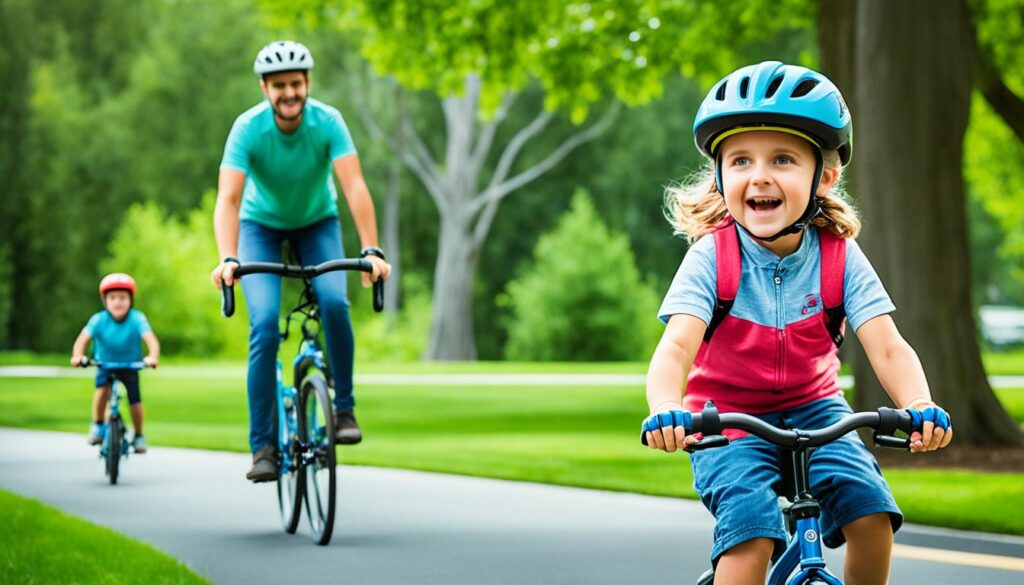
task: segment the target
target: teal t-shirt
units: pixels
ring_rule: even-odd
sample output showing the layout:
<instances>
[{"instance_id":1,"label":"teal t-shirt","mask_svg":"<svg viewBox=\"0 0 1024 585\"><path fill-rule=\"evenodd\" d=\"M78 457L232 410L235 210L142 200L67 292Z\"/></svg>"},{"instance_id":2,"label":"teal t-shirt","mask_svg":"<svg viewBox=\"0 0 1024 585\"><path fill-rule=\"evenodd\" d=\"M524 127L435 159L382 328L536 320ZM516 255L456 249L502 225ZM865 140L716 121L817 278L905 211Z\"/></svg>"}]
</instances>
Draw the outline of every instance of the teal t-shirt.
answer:
<instances>
[{"instance_id":1,"label":"teal t-shirt","mask_svg":"<svg viewBox=\"0 0 1024 585\"><path fill-rule=\"evenodd\" d=\"M275 229L295 229L305 227L331 216L337 216L337 192L331 176L332 162L338 158L357 153L349 132L339 110L309 97L304 107L301 123L293 134L285 134L277 128L271 106L265 101L240 115L236 120L228 136L220 169L231 168L247 174L239 217Z\"/></svg>"},{"instance_id":2,"label":"teal t-shirt","mask_svg":"<svg viewBox=\"0 0 1024 585\"><path fill-rule=\"evenodd\" d=\"M108 310L103 310L93 315L87 323L84 329L93 339L94 359L101 362L130 362L142 360L141 342L143 334L151 331L151 326L143 313L133 308L127 314L121 322L116 321Z\"/></svg>"}]
</instances>

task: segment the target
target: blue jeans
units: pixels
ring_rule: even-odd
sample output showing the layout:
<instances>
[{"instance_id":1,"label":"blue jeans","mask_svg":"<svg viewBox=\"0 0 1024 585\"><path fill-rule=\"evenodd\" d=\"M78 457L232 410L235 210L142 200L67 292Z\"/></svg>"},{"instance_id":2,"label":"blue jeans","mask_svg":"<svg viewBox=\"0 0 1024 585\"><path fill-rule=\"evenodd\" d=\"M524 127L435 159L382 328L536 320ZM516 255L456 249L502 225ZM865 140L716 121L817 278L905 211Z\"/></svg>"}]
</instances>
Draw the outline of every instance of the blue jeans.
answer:
<instances>
[{"instance_id":1,"label":"blue jeans","mask_svg":"<svg viewBox=\"0 0 1024 585\"><path fill-rule=\"evenodd\" d=\"M250 321L249 358L247 385L250 414L250 445L253 452L265 445L274 443L274 422L276 402L276 367L280 336L281 276L268 274L250 274L241 279ZM246 219L240 222L239 257L241 262L282 262L282 243L287 240L301 265L311 265L345 257L342 247L340 225L337 217L331 217L306 227L293 230L277 230ZM334 410L354 408L353 385L354 337L349 312L346 272L338 271L319 276L312 280L312 287L319 305L329 361L335 384Z\"/></svg>"}]
</instances>

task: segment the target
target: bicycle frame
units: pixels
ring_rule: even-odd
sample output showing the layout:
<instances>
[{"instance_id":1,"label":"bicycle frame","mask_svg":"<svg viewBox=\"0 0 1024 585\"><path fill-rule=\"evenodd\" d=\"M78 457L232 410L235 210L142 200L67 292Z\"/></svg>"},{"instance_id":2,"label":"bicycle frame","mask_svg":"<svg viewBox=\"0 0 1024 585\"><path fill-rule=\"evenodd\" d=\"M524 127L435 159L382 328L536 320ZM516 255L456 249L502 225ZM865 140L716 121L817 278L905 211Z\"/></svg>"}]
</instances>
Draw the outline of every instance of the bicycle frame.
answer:
<instances>
[{"instance_id":1,"label":"bicycle frame","mask_svg":"<svg viewBox=\"0 0 1024 585\"><path fill-rule=\"evenodd\" d=\"M297 435L298 423L294 416L288 416L289 409L298 404L298 393L304 368L303 364L311 365L326 373L328 369L317 339L317 334L309 332L305 324L310 320L317 321L317 318L300 311L307 305L303 304L289 314L287 321L289 324L291 315L297 312L307 315L307 321L302 324L303 336L298 352L293 360L294 383L290 385L285 384L282 363L279 357L276 363L278 421L284 421L285 425L279 427L279 451L281 455L281 474L294 469L295 463L292 459L289 447L293 436ZM281 335L283 341L288 337L287 328Z\"/></svg>"},{"instance_id":2,"label":"bicycle frame","mask_svg":"<svg viewBox=\"0 0 1024 585\"><path fill-rule=\"evenodd\" d=\"M110 384L109 396L109 407L110 419L122 419L119 410L120 385L122 385L119 379L113 377ZM129 451L127 447L127 440L122 436L119 442L120 446L120 457L127 458ZM105 440L100 443L100 457L105 458L107 454L107 443ZM105 431L104 436L109 430L109 421L105 423Z\"/></svg>"},{"instance_id":3,"label":"bicycle frame","mask_svg":"<svg viewBox=\"0 0 1024 585\"><path fill-rule=\"evenodd\" d=\"M772 565L767 580L768 585L805 585L816 580L832 585L843 585L841 581L827 569L821 545L821 538L819 518L820 514L820 507L817 501L809 492L809 461L811 448L791 451L791 462L796 498L786 511L791 518L795 518L795 527L792 531L786 550ZM800 571L793 574L799 564Z\"/></svg>"},{"instance_id":4,"label":"bicycle frame","mask_svg":"<svg viewBox=\"0 0 1024 585\"><path fill-rule=\"evenodd\" d=\"M921 430L908 411L881 407L875 412L856 412L825 428L812 430L783 429L777 428L751 415L736 413L720 414L712 401L708 401L701 413L685 413L690 419L684 419L688 434L702 433L704 438L684 449L691 453L698 450L723 447L729 444L729 439L721 434L725 428L744 430L790 452L794 501L785 511L795 522L795 527L787 523L791 533L787 548L772 565L767 580L767 585L808 585L814 583L824 583L828 585L843 585L842 581L827 570L822 550L819 519L820 507L816 499L810 493L809 471L810 455L815 447L827 444L850 432L860 428L874 428L873 441L879 446L909 450L910 439L893 436L897 430L908 434ZM708 570L698 580L698 584L712 583L714 576L713 570ZM651 428L641 429L641 443L647 445L645 431Z\"/></svg>"}]
</instances>

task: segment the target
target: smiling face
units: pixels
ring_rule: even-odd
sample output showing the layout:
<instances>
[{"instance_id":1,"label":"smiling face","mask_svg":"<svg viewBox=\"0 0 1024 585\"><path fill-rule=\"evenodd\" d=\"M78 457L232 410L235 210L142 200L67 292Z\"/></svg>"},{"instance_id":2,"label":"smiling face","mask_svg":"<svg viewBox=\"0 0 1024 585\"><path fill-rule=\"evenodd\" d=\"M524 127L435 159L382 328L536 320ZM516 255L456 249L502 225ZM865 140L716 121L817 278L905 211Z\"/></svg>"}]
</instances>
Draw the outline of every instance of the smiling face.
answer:
<instances>
[{"instance_id":1,"label":"smiling face","mask_svg":"<svg viewBox=\"0 0 1024 585\"><path fill-rule=\"evenodd\" d=\"M106 308L117 321L121 321L130 309L132 300L130 292L123 290L111 290L104 295L104 303Z\"/></svg>"},{"instance_id":2,"label":"smiling face","mask_svg":"<svg viewBox=\"0 0 1024 585\"><path fill-rule=\"evenodd\" d=\"M261 83L262 90L274 110L276 118L287 125L297 125L302 115L304 106L308 95L309 81L306 73L302 71L290 71L268 74Z\"/></svg>"},{"instance_id":3,"label":"smiling face","mask_svg":"<svg viewBox=\"0 0 1024 585\"><path fill-rule=\"evenodd\" d=\"M806 210L816 167L816 158L812 145L802 138L779 131L749 131L728 137L722 143L719 157L725 203L730 215L753 235L762 238L770 237L796 222ZM798 248L802 233L784 236L772 242L759 242L781 256L790 253ZM838 170L825 168L817 191L819 195L827 194L838 177Z\"/></svg>"}]
</instances>

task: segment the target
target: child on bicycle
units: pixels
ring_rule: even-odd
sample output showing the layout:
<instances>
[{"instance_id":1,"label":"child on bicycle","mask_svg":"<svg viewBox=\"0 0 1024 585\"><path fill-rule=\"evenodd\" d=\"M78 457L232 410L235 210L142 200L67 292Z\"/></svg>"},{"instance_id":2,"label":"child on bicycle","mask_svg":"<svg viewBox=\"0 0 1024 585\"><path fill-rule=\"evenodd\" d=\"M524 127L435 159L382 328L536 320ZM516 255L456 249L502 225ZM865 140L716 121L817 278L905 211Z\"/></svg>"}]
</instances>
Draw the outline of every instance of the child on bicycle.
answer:
<instances>
[{"instance_id":1,"label":"child on bicycle","mask_svg":"<svg viewBox=\"0 0 1024 585\"><path fill-rule=\"evenodd\" d=\"M105 308L92 316L74 342L71 361L72 366L80 366L89 342L93 341L94 358L100 362L131 362L144 361L147 366L156 368L161 347L144 314L133 307L133 300L136 293L136 283L129 274L113 273L104 277L98 288ZM88 438L90 444L101 443L109 394L114 375L124 384L128 394L134 432L132 445L136 453L146 453L147 443L143 434L143 407L140 394L138 371L129 369L109 370L100 366L95 377L95 391L92 403L92 418ZM140 341L145 341L149 354L143 359Z\"/></svg>"},{"instance_id":2,"label":"child on bicycle","mask_svg":"<svg viewBox=\"0 0 1024 585\"><path fill-rule=\"evenodd\" d=\"M682 410L697 412L712 399L720 412L746 412L781 427L810 429L828 426L851 412L838 384L838 346L842 341L844 320L848 320L865 349L873 369L897 407L921 410L925 421L921 432L911 435L911 451L920 452L946 447L953 437L948 415L933 402L918 356L899 333L889 313L896 310L873 269L854 240L860 229L859 219L836 186L852 152L850 113L834 83L810 69L769 61L739 69L717 83L704 100L693 122L696 146L710 161L703 174L666 193L666 215L677 232L692 241L658 313L667 327L651 361L646 384L650 414L643 427L649 446L669 453L697 442L680 424ZM691 457L696 491L717 522L712 553L717 583L763 583L773 552L788 540L773 487L781 478L777 449L760 438L737 431L724 432L733 440L727 448L696 451ZM810 489L820 502L823 542L833 548L847 541L845 573L848 584L887 583L894 532L902 525L901 514L870 450L852 433L811 453Z\"/></svg>"}]
</instances>

